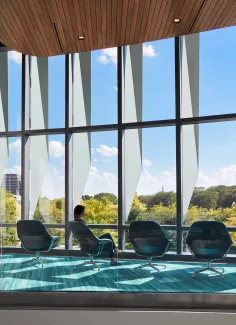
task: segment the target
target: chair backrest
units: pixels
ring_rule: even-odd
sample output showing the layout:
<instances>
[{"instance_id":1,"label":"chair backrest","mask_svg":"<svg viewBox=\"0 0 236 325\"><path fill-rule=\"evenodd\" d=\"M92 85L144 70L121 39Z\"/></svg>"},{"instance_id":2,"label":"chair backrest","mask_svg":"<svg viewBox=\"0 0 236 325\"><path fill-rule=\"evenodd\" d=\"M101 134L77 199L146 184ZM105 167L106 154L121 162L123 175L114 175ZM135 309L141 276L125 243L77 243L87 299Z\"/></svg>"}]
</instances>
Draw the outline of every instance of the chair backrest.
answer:
<instances>
[{"instance_id":1,"label":"chair backrest","mask_svg":"<svg viewBox=\"0 0 236 325\"><path fill-rule=\"evenodd\" d=\"M99 244L99 240L88 227L85 223L78 221L72 221L68 224L70 224L70 228L75 238L76 238L79 243L82 252L89 254L93 252L98 249Z\"/></svg>"},{"instance_id":2,"label":"chair backrest","mask_svg":"<svg viewBox=\"0 0 236 325\"><path fill-rule=\"evenodd\" d=\"M134 247L137 254L145 256L162 256L164 253L169 243L169 241L165 233L161 227L157 222L153 221L133 221L130 225L129 238Z\"/></svg>"},{"instance_id":3,"label":"chair backrest","mask_svg":"<svg viewBox=\"0 0 236 325\"><path fill-rule=\"evenodd\" d=\"M186 242L193 254L198 258L202 258L213 259L222 258L227 252L233 243L231 238L227 230L225 225L221 222L217 221L197 221L192 224L187 237Z\"/></svg>"},{"instance_id":4,"label":"chair backrest","mask_svg":"<svg viewBox=\"0 0 236 325\"><path fill-rule=\"evenodd\" d=\"M48 233L45 227L40 221L34 220L21 220L17 222L17 233L19 238L23 244L26 250L31 251L47 251L50 246L52 239L51 235Z\"/></svg>"}]
</instances>

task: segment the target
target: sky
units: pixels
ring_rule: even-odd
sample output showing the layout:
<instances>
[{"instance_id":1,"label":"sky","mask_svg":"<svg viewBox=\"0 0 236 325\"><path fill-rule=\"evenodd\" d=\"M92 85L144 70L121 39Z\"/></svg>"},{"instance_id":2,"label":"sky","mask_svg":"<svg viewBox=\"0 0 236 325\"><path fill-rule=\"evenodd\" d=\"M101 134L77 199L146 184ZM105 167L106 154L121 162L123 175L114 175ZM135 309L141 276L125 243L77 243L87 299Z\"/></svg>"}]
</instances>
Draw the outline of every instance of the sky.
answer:
<instances>
[{"instance_id":1,"label":"sky","mask_svg":"<svg viewBox=\"0 0 236 325\"><path fill-rule=\"evenodd\" d=\"M201 33L200 38L200 97L199 107L201 115L236 113L236 26L224 29ZM143 121L174 118L175 114L174 44L174 39L150 42L143 45ZM235 134L236 126L236 121L205 124L199 125L199 175L196 185L205 187L222 184L229 185L236 185L236 138ZM175 171L175 127L143 129L142 140L142 171L137 189L139 194L151 194L160 191L163 187L165 191L176 190ZM117 123L117 62L116 49L107 49L92 52L92 83L91 87L92 113L92 125L101 124ZM92 156L91 167L84 194L93 195L100 192L111 192L117 194L117 131L112 131L94 133L91 138ZM49 139L49 157L48 170L45 176L41 194L51 198L64 196L64 167L65 143L63 135L51 135ZM49 128L64 127L64 91L65 73L64 68L65 60L63 56L49 58ZM9 52L9 130L19 130L21 123L21 62L19 54L15 52ZM7 171L20 173L20 138L10 138L9 143L9 155Z\"/></svg>"}]
</instances>

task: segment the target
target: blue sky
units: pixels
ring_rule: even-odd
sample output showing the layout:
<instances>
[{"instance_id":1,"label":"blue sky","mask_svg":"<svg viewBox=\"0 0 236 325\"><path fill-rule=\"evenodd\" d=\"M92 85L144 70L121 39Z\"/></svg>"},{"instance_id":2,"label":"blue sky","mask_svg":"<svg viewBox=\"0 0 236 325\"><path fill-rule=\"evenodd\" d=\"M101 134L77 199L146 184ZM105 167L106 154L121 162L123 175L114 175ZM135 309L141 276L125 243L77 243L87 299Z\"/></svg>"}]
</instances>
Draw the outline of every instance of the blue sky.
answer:
<instances>
[{"instance_id":1,"label":"blue sky","mask_svg":"<svg viewBox=\"0 0 236 325\"><path fill-rule=\"evenodd\" d=\"M229 113L236 113L236 27L202 33L200 37L200 115L205 115ZM175 117L174 45L174 39L169 39L145 44L143 60L143 120L166 119ZM223 123L205 124L200 126L199 130L199 177L196 185L207 186L222 184L231 185L236 184L236 139L235 134L236 122L225 122ZM171 127L143 129L143 170L138 188L139 194L145 194L157 192L164 186L164 190L175 190L175 128ZM117 96L116 53L115 48L92 52L92 124L105 124L117 122ZM105 191L117 192L117 131L99 132L92 135L92 167L85 191L88 194ZM49 128L64 127L64 89L65 75L64 66L65 58L62 56L49 58ZM56 185L50 186L50 192L43 190L47 195L64 196L64 136L49 136L50 146L50 154L48 174L44 189L49 188L47 181ZM9 130L16 130L20 128L21 118L21 83L21 66L17 53L10 53L9 58ZM12 138L9 142L11 142L8 169L13 169L20 164L19 140ZM50 168L54 168L58 173L57 177L61 178L61 183L56 182L52 177L50 181Z\"/></svg>"}]
</instances>

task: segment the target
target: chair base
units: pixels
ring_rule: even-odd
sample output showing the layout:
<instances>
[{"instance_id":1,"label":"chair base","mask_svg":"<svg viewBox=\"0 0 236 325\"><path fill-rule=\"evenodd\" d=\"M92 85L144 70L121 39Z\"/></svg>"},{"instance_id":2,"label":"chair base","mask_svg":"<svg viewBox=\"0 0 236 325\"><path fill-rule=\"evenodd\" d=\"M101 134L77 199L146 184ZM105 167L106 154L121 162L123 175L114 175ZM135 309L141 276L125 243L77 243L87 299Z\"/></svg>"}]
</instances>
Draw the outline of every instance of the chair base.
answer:
<instances>
[{"instance_id":1,"label":"chair base","mask_svg":"<svg viewBox=\"0 0 236 325\"><path fill-rule=\"evenodd\" d=\"M156 266L157 265L152 263L152 258L148 258L148 263L143 264L133 268L132 271L133 272L138 269L141 269L146 267L150 267L155 270L159 273L160 273L160 269ZM166 265L157 264L159 265L158 266L162 267L162 268L166 269Z\"/></svg>"},{"instance_id":2,"label":"chair base","mask_svg":"<svg viewBox=\"0 0 236 325\"><path fill-rule=\"evenodd\" d=\"M44 268L44 264L41 258L40 257L39 253L36 253L34 258L33 258L30 260L24 261L20 263L19 267L20 267L24 264L31 262L35 262L36 261L40 264L42 268Z\"/></svg>"},{"instance_id":3,"label":"chair base","mask_svg":"<svg viewBox=\"0 0 236 325\"><path fill-rule=\"evenodd\" d=\"M197 274L207 271L210 271L217 274L221 275L222 279L224 279L224 268L220 269L222 271L220 271L216 268L213 267L211 263L213 261L207 261L207 266L199 269L195 271L192 275L193 279Z\"/></svg>"},{"instance_id":4,"label":"chair base","mask_svg":"<svg viewBox=\"0 0 236 325\"><path fill-rule=\"evenodd\" d=\"M76 266L75 264L74 269L75 271L77 267L78 266L92 265L96 267L99 272L100 270L100 265L99 267L98 263L102 263L107 265L107 263L103 261L99 260L94 260L91 256L89 261L82 262L84 263L78 265Z\"/></svg>"}]
</instances>

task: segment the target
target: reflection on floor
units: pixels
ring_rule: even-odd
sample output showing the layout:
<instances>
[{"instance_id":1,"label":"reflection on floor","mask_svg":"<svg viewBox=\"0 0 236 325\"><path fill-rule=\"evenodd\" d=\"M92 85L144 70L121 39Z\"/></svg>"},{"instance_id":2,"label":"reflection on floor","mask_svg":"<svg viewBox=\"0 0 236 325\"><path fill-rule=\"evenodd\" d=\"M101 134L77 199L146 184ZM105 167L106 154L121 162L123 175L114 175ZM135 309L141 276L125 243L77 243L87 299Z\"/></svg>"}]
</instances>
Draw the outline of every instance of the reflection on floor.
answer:
<instances>
[{"instance_id":1,"label":"reflection on floor","mask_svg":"<svg viewBox=\"0 0 236 325\"><path fill-rule=\"evenodd\" d=\"M130 292L201 292L206 293L210 292L229 293L236 293L236 265L225 265L225 277L224 281L220 276L210 273L199 274L196 278L192 278L192 272L201 265L193 263L173 262L165 263L168 267L159 274L154 270L147 268L138 270L132 273L132 268L140 264L142 261L130 260L122 260L122 265L117 267L100 264L101 269L100 273L91 266L78 266L85 261L85 259L68 257L53 257L49 256L44 258L44 268L42 269L39 265L32 263L23 264L20 268L19 263L28 259L30 256L16 255L3 255L0 259L0 269L2 276L0 280L0 290L23 290L46 291L100 291L113 292L115 291ZM73 265L77 265L77 270L73 269Z\"/></svg>"}]
</instances>

